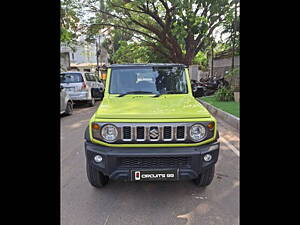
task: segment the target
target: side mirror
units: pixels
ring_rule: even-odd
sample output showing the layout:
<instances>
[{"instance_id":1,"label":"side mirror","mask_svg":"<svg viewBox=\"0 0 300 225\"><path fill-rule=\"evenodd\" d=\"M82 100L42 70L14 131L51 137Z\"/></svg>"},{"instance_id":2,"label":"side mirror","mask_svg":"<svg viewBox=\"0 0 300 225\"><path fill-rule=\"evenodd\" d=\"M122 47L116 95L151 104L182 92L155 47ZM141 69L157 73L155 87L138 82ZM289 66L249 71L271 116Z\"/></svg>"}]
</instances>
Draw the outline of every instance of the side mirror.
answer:
<instances>
[{"instance_id":1,"label":"side mirror","mask_svg":"<svg viewBox=\"0 0 300 225\"><path fill-rule=\"evenodd\" d=\"M60 89L60 91L64 89L64 88L61 84Z\"/></svg>"}]
</instances>

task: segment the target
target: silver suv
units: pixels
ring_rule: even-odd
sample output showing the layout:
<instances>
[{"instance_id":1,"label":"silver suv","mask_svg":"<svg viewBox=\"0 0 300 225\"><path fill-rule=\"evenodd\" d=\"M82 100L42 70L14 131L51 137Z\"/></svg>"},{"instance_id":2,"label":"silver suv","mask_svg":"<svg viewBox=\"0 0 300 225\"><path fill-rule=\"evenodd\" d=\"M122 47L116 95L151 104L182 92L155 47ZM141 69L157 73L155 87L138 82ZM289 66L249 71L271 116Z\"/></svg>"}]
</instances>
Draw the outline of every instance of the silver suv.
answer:
<instances>
[{"instance_id":1,"label":"silver suv","mask_svg":"<svg viewBox=\"0 0 300 225\"><path fill-rule=\"evenodd\" d=\"M70 72L65 72L61 73L60 78L61 85L66 89L66 91L70 96L74 103L79 102L85 102L89 104L90 106L94 106L95 102L95 100L101 100L103 97L104 85L99 78L95 76L95 74L89 72L69 71Z\"/></svg>"},{"instance_id":2,"label":"silver suv","mask_svg":"<svg viewBox=\"0 0 300 225\"><path fill-rule=\"evenodd\" d=\"M63 86L60 86L60 114L62 114L71 115L73 111L73 102L70 97L66 92Z\"/></svg>"}]
</instances>

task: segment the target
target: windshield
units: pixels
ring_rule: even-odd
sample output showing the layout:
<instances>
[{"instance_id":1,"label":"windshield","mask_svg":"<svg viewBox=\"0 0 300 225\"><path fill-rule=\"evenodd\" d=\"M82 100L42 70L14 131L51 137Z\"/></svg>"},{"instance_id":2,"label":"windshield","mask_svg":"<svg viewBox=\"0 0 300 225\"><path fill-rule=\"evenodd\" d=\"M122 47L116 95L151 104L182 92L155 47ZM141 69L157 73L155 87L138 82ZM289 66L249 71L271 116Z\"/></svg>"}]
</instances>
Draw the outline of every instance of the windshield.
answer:
<instances>
[{"instance_id":1,"label":"windshield","mask_svg":"<svg viewBox=\"0 0 300 225\"><path fill-rule=\"evenodd\" d=\"M146 68L113 68L112 73L110 79L110 94L119 94L130 93L134 94L134 92L141 94L151 93L158 94L186 94L188 90L187 89L187 84L186 79L185 72L183 67L148 67Z\"/></svg>"},{"instance_id":2,"label":"windshield","mask_svg":"<svg viewBox=\"0 0 300 225\"><path fill-rule=\"evenodd\" d=\"M63 83L78 83L83 82L83 79L81 74L79 73L62 73L64 74L60 74L60 82Z\"/></svg>"}]
</instances>

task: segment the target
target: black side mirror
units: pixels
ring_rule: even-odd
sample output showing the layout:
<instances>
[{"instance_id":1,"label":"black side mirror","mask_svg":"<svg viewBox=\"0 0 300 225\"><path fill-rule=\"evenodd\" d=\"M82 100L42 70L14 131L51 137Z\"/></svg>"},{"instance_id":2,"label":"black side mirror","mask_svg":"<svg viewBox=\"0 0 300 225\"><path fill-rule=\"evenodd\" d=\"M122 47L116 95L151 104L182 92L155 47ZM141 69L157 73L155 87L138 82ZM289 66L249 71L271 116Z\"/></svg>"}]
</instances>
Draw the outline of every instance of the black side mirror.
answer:
<instances>
[{"instance_id":1,"label":"black side mirror","mask_svg":"<svg viewBox=\"0 0 300 225\"><path fill-rule=\"evenodd\" d=\"M60 87L60 91L65 88L61 85Z\"/></svg>"}]
</instances>

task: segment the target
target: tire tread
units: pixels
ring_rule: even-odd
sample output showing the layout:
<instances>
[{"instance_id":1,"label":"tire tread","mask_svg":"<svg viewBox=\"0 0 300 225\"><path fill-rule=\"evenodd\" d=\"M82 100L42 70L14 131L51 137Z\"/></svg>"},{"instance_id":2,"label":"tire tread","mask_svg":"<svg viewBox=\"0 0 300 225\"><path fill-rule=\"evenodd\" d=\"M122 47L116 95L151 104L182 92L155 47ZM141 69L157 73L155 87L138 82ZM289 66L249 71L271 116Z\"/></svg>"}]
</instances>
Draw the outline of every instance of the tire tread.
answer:
<instances>
[{"instance_id":1,"label":"tire tread","mask_svg":"<svg viewBox=\"0 0 300 225\"><path fill-rule=\"evenodd\" d=\"M207 186L212 182L214 175L215 169L215 165L212 166L208 168L199 175L199 177L194 180L194 182L197 186L202 187Z\"/></svg>"}]
</instances>

